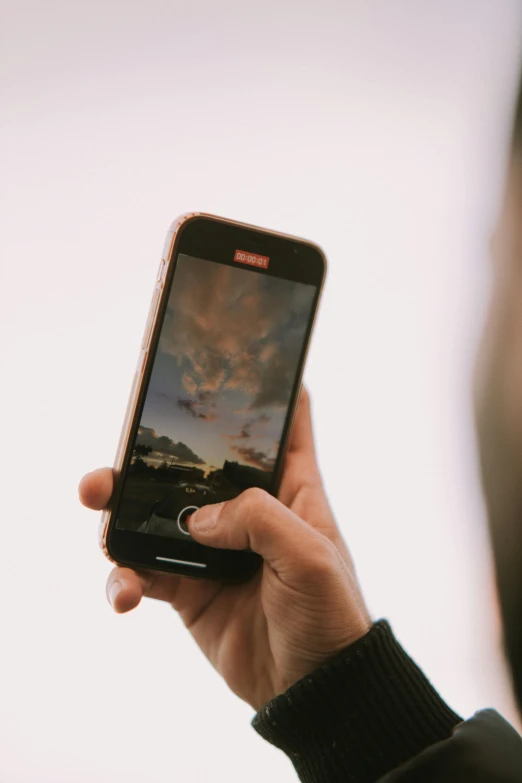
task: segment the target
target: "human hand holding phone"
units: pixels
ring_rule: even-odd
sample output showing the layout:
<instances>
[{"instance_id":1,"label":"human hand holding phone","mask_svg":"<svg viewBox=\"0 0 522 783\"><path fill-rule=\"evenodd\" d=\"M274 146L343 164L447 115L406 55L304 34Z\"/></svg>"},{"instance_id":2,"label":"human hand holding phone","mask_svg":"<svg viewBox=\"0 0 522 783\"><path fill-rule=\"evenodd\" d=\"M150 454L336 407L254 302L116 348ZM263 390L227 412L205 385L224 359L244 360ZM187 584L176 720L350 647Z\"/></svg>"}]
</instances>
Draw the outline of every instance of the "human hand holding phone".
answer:
<instances>
[{"instance_id":1,"label":"human hand holding phone","mask_svg":"<svg viewBox=\"0 0 522 783\"><path fill-rule=\"evenodd\" d=\"M325 495L316 461L308 395L303 391L297 410L287 453L278 499L259 489L248 490L233 500L201 509L190 518L189 526L192 537L206 546L241 550L249 547L263 557L263 568L249 581L236 586L159 572L138 572L118 566L111 572L107 584L107 594L115 612L124 613L136 607L143 596L168 601L179 614L206 656L236 694L257 709L368 632L371 622L358 586L351 558L337 527ZM82 504L98 511L109 504L112 490L112 471L107 468L88 474L79 485Z\"/></svg>"}]
</instances>

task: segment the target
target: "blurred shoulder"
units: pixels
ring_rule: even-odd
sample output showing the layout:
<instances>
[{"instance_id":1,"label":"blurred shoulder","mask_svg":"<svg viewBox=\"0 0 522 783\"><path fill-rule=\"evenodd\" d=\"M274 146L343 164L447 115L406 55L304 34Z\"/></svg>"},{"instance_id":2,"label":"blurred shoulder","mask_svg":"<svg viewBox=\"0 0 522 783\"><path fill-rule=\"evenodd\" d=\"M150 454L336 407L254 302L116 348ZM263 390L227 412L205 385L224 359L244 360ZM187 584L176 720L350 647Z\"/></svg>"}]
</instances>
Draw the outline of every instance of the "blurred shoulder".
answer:
<instances>
[{"instance_id":1,"label":"blurred shoulder","mask_svg":"<svg viewBox=\"0 0 522 783\"><path fill-rule=\"evenodd\" d=\"M503 717L493 710L484 710L474 715L470 720L460 723L455 729L451 738L432 746L418 756L383 778L380 783L453 783L522 783L522 738L514 728Z\"/></svg>"}]
</instances>

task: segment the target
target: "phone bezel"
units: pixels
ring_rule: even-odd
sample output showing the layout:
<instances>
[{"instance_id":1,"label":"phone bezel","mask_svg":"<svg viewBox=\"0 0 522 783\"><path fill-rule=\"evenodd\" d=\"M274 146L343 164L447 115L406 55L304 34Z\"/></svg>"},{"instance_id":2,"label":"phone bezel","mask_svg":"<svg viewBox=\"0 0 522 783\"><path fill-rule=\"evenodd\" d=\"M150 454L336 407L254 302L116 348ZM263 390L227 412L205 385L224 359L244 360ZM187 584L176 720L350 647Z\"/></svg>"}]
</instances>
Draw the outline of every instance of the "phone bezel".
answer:
<instances>
[{"instance_id":1,"label":"phone bezel","mask_svg":"<svg viewBox=\"0 0 522 783\"><path fill-rule=\"evenodd\" d=\"M312 285L317 287L303 343L296 376L289 403L270 489L270 494L277 495L292 423L301 387L302 376L326 271L326 258L320 247L308 241L209 215L195 214L182 220L174 233L164 261L167 266L159 291L159 299L148 343L143 346L138 388L134 392L133 410L127 412L133 417L126 428L125 442L121 444L119 464L115 471L115 484L110 508L106 514L105 546L108 557L119 564L139 569L150 569L182 574L194 577L212 578L227 581L242 581L252 576L261 564L261 559L254 552L221 550L204 547L191 539L187 541L117 528L116 521L125 477L132 455L132 448L141 417L173 281L178 257L182 254L232 266L249 269L252 274L263 274ZM238 249L269 257L268 269L253 268L234 261L234 253ZM183 562L172 563L156 560L160 556Z\"/></svg>"}]
</instances>

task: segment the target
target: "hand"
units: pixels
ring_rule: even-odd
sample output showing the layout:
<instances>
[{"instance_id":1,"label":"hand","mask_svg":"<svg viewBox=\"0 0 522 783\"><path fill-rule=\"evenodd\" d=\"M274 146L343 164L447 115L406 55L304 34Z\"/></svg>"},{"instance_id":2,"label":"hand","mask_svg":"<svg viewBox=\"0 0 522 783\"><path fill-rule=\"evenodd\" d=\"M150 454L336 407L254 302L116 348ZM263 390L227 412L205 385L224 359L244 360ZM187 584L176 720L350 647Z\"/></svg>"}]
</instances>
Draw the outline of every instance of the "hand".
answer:
<instances>
[{"instance_id":1,"label":"hand","mask_svg":"<svg viewBox=\"0 0 522 783\"><path fill-rule=\"evenodd\" d=\"M358 587L352 563L326 499L315 457L308 394L303 390L294 424L278 500L260 489L250 489L231 501L202 508L190 518L189 527L193 538L207 546L242 550L249 547L263 557L263 567L253 579L245 584L230 586L207 580L198 580L156 572L136 572L128 568L117 567L110 574L107 585L107 595L116 612L123 613L136 607L144 595L171 603L207 657L235 693L257 709L368 632L371 622ZM79 488L81 503L93 509L102 509L109 503L112 490L112 471L103 469L84 476Z\"/></svg>"}]
</instances>

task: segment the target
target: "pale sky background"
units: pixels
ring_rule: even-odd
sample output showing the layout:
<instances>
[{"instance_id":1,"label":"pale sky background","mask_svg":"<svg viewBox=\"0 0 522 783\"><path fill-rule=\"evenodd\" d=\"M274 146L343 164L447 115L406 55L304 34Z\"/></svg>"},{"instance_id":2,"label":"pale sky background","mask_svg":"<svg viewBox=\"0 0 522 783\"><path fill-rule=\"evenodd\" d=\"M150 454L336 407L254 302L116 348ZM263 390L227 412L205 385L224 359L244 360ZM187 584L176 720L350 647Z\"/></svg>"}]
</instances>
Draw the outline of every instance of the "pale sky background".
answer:
<instances>
[{"instance_id":1,"label":"pale sky background","mask_svg":"<svg viewBox=\"0 0 522 783\"><path fill-rule=\"evenodd\" d=\"M149 601L127 617L115 617L106 603L103 586L110 567L96 547L97 516L78 507L76 485L83 472L113 459L166 229L176 214L198 209L308 237L325 247L330 272L305 377L313 397L319 457L326 485L374 616L388 616L401 640L455 709L467 716L480 707L493 705L515 719L503 670L471 422L469 392L471 363L489 284L488 242L498 205L522 40L522 7L519 0L346 0L197 3L3 0L0 25L1 317L2 499L0 777L13 783L107 783L294 780L291 764L250 729L251 710L228 692L169 607Z\"/></svg>"}]
</instances>

